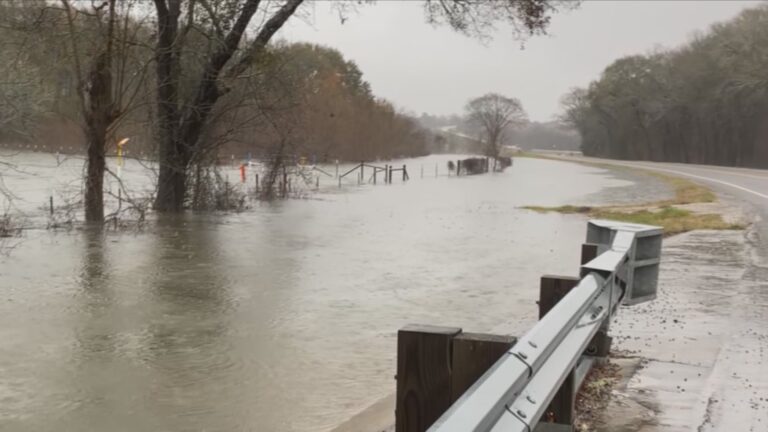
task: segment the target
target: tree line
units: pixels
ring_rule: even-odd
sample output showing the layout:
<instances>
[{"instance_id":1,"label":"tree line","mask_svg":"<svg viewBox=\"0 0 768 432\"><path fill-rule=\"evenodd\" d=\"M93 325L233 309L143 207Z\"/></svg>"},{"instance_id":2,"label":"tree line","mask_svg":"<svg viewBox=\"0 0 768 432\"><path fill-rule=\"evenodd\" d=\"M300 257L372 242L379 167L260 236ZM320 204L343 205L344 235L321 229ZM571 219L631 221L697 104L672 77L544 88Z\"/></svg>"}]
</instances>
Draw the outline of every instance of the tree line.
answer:
<instances>
[{"instance_id":1,"label":"tree line","mask_svg":"<svg viewBox=\"0 0 768 432\"><path fill-rule=\"evenodd\" d=\"M582 149L585 155L620 159L632 159L767 168L768 163L768 79L765 72L768 68L768 6L763 5L743 12L732 20L712 26L708 32L696 36L686 45L676 49L626 57L616 60L604 70L600 78L585 88L574 89L563 98L564 119L578 131L582 139Z\"/></svg>"}]
</instances>

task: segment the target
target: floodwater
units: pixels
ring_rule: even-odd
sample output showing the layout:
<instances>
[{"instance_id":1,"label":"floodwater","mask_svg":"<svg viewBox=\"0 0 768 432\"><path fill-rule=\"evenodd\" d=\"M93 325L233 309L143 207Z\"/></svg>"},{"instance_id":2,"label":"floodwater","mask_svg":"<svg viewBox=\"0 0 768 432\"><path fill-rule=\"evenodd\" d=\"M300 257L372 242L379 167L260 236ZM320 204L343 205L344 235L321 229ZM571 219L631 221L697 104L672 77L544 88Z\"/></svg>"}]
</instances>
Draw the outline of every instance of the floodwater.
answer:
<instances>
[{"instance_id":1,"label":"floodwater","mask_svg":"<svg viewBox=\"0 0 768 432\"><path fill-rule=\"evenodd\" d=\"M114 232L27 230L0 259L0 431L326 431L394 390L396 329L411 323L459 326L469 331L492 331L519 334L535 321L539 277L544 274L575 274L586 221L579 217L536 213L518 208L525 205L594 204L656 198L670 192L652 179L562 162L519 158L505 173L460 178L434 175L434 165L442 171L448 155L402 161L409 166L411 181L389 185L327 186L308 198L256 205L246 212L224 215L186 215L160 219L143 229ZM29 175L4 172L6 187L19 189L15 207L35 221L56 183L77 186L76 175L83 169L72 161L69 169L52 168L50 155L18 155L14 161ZM136 179L152 177L135 170L125 175L140 189L148 185Z\"/></svg>"}]
</instances>

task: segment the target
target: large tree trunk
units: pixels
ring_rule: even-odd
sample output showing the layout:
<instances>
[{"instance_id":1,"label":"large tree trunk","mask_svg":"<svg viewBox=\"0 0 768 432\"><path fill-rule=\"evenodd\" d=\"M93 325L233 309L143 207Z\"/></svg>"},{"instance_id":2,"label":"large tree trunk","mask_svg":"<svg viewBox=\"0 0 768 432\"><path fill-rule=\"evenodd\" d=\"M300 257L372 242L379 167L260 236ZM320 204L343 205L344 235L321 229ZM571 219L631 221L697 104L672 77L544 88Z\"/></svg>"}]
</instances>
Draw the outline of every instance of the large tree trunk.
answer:
<instances>
[{"instance_id":1,"label":"large tree trunk","mask_svg":"<svg viewBox=\"0 0 768 432\"><path fill-rule=\"evenodd\" d=\"M100 223L104 221L103 188L103 182L105 170L105 154L108 129L116 117L112 97L112 81L109 49L96 58L92 65L89 80L88 98L89 104L85 115L87 142L87 164L85 184L85 216L86 222L95 222Z\"/></svg>"},{"instance_id":2,"label":"large tree trunk","mask_svg":"<svg viewBox=\"0 0 768 432\"><path fill-rule=\"evenodd\" d=\"M95 128L89 126L88 134L87 166L85 184L85 220L88 222L103 222L104 218L103 191L103 183L105 168L105 158L104 151L106 142L104 132L100 132Z\"/></svg>"},{"instance_id":3,"label":"large tree trunk","mask_svg":"<svg viewBox=\"0 0 768 432\"><path fill-rule=\"evenodd\" d=\"M186 164L181 158L180 149L176 138L179 119L178 92L179 61L178 54L174 43L178 33L178 20L180 13L180 0L155 0L158 17L158 40L156 48L156 68L158 84L157 88L158 106L158 135L159 167L158 190L155 202L156 211L167 212L181 210L183 206L185 186Z\"/></svg>"}]
</instances>

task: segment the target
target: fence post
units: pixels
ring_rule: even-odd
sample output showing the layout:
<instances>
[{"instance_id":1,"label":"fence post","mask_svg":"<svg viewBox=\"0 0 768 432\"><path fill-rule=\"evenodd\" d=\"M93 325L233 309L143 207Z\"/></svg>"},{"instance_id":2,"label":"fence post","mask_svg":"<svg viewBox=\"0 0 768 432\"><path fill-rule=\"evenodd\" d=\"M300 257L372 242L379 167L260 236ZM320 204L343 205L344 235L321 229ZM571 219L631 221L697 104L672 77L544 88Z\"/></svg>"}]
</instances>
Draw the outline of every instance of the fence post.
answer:
<instances>
[{"instance_id":1,"label":"fence post","mask_svg":"<svg viewBox=\"0 0 768 432\"><path fill-rule=\"evenodd\" d=\"M228 177L225 181L224 185L225 189L224 191L225 195L224 203L225 209L229 210L229 188Z\"/></svg>"},{"instance_id":2,"label":"fence post","mask_svg":"<svg viewBox=\"0 0 768 432\"><path fill-rule=\"evenodd\" d=\"M402 170L402 180L405 181L409 179L406 168L406 165L403 165Z\"/></svg>"},{"instance_id":3,"label":"fence post","mask_svg":"<svg viewBox=\"0 0 768 432\"><path fill-rule=\"evenodd\" d=\"M460 176L461 166L462 161L460 160L458 160L457 163L456 176Z\"/></svg>"},{"instance_id":4,"label":"fence post","mask_svg":"<svg viewBox=\"0 0 768 432\"><path fill-rule=\"evenodd\" d=\"M255 178L255 190L257 194L259 191L259 176L257 172L254 176Z\"/></svg>"},{"instance_id":5,"label":"fence post","mask_svg":"<svg viewBox=\"0 0 768 432\"><path fill-rule=\"evenodd\" d=\"M392 182L392 176L393 166L390 165L388 175L390 185Z\"/></svg>"},{"instance_id":6,"label":"fence post","mask_svg":"<svg viewBox=\"0 0 768 432\"><path fill-rule=\"evenodd\" d=\"M577 391L574 371L572 370L568 375L553 399L550 403L543 418L543 422L555 423L559 425L567 425L569 430L573 430L575 401ZM565 277L545 275L540 279L539 320L548 312L572 289L579 283L579 278L573 277ZM542 427L541 430L547 430Z\"/></svg>"},{"instance_id":7,"label":"fence post","mask_svg":"<svg viewBox=\"0 0 768 432\"><path fill-rule=\"evenodd\" d=\"M461 332L461 328L414 325L408 325L398 331L397 350L396 432L424 432L451 406L451 353L452 339Z\"/></svg>"},{"instance_id":8,"label":"fence post","mask_svg":"<svg viewBox=\"0 0 768 432\"><path fill-rule=\"evenodd\" d=\"M50 215L53 216L54 212L53 196L51 195L49 198L49 205Z\"/></svg>"},{"instance_id":9,"label":"fence post","mask_svg":"<svg viewBox=\"0 0 768 432\"><path fill-rule=\"evenodd\" d=\"M365 162L361 161L360 166L360 174L361 182L365 181L364 180L364 163Z\"/></svg>"},{"instance_id":10,"label":"fence post","mask_svg":"<svg viewBox=\"0 0 768 432\"><path fill-rule=\"evenodd\" d=\"M377 175L378 169L376 168L374 168L373 175L373 184L376 185L377 181Z\"/></svg>"}]
</instances>

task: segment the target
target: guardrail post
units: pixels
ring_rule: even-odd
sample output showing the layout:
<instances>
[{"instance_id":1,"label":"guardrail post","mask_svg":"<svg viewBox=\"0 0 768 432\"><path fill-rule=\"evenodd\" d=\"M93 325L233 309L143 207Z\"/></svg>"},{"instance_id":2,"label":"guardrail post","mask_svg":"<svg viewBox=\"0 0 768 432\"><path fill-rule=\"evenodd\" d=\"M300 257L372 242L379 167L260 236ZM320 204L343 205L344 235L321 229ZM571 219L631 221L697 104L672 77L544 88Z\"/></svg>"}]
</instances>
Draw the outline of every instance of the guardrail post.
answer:
<instances>
[{"instance_id":1,"label":"guardrail post","mask_svg":"<svg viewBox=\"0 0 768 432\"><path fill-rule=\"evenodd\" d=\"M537 432L556 431L571 431L574 422L575 396L578 391L576 387L575 372L571 371L550 403L542 422L536 430ZM578 284L580 279L576 277L568 277L545 275L540 279L539 319L543 318L550 310Z\"/></svg>"},{"instance_id":2,"label":"guardrail post","mask_svg":"<svg viewBox=\"0 0 768 432\"><path fill-rule=\"evenodd\" d=\"M609 356L612 339L602 327L595 335L588 345L585 353L588 355L603 359ZM586 243L582 244L581 255L581 265L585 264L597 257L600 253L598 244Z\"/></svg>"},{"instance_id":3,"label":"guardrail post","mask_svg":"<svg viewBox=\"0 0 768 432\"><path fill-rule=\"evenodd\" d=\"M461 333L453 338L451 393L451 403L455 401L473 384L503 355L516 343L517 338L513 336L475 333Z\"/></svg>"},{"instance_id":4,"label":"guardrail post","mask_svg":"<svg viewBox=\"0 0 768 432\"><path fill-rule=\"evenodd\" d=\"M409 325L398 331L398 341L396 407L396 432L424 432L470 387L502 356L515 344L517 338L512 336L475 333L462 333L461 328L418 325Z\"/></svg>"},{"instance_id":5,"label":"guardrail post","mask_svg":"<svg viewBox=\"0 0 768 432\"><path fill-rule=\"evenodd\" d=\"M451 406L451 351L453 338L461 332L461 328L418 325L408 325L398 331L397 354L396 432L424 432Z\"/></svg>"}]
</instances>

